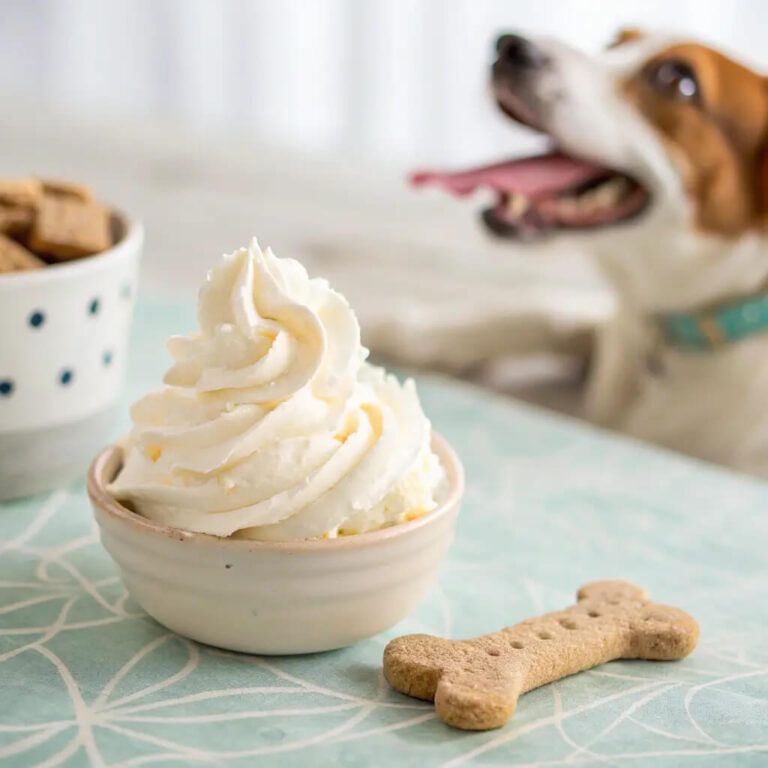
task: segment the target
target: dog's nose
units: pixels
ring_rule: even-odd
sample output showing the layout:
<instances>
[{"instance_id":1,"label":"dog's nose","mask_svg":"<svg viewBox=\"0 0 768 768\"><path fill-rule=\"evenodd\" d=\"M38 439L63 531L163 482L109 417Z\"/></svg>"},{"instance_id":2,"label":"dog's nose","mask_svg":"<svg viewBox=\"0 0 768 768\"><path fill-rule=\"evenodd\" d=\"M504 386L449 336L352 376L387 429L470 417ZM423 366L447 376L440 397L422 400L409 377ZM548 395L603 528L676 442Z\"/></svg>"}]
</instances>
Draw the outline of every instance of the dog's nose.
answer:
<instances>
[{"instance_id":1,"label":"dog's nose","mask_svg":"<svg viewBox=\"0 0 768 768\"><path fill-rule=\"evenodd\" d=\"M499 63L519 69L533 69L544 65L547 61L547 56L529 40L519 35L513 34L502 34L497 38L496 47Z\"/></svg>"}]
</instances>

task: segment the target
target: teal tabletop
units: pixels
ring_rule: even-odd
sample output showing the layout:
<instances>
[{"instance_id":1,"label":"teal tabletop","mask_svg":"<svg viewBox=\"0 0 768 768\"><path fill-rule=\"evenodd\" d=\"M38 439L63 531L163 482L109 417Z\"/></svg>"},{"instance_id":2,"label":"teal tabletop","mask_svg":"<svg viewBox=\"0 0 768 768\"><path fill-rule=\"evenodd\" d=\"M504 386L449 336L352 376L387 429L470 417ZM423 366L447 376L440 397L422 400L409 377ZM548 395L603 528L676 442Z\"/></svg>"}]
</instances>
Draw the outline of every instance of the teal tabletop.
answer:
<instances>
[{"instance_id":1,"label":"teal tabletop","mask_svg":"<svg viewBox=\"0 0 768 768\"><path fill-rule=\"evenodd\" d=\"M227 653L174 635L144 615L126 594L113 563L101 547L82 481L44 496L0 505L0 766L183 766L188 765L243 766L655 766L768 766L768 486L455 383L426 376L418 380L423 403L436 428L452 442L465 463L468 485L456 537L437 584L415 615L384 634L340 651L301 657L257 657ZM436 718L432 705L394 693L381 676L381 653L388 639L406 632L425 632L457 638L474 636L571 603L580 584L599 578L625 578L646 587L657 600L682 607L698 618L702 635L695 653L681 662L618 661L526 693L507 727L478 734L453 730ZM172 332L186 332L194 325L191 312L144 303L138 307L126 403L157 384L168 363L162 340Z\"/></svg>"}]
</instances>

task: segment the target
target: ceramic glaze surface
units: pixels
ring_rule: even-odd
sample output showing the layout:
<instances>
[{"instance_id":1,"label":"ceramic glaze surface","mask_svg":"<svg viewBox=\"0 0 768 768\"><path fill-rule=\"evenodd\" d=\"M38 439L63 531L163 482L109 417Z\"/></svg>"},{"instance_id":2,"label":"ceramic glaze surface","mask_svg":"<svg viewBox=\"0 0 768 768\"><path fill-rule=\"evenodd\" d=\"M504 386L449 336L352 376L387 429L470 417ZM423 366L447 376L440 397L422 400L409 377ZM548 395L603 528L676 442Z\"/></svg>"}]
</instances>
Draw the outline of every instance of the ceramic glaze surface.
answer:
<instances>
[{"instance_id":1,"label":"ceramic glaze surface","mask_svg":"<svg viewBox=\"0 0 768 768\"><path fill-rule=\"evenodd\" d=\"M98 413L117 401L124 378L129 330L136 287L137 270L143 237L140 224L126 222L124 236L114 247L102 254L33 271L0 275L0 395L0 434L53 427Z\"/></svg>"},{"instance_id":2,"label":"ceramic glaze surface","mask_svg":"<svg viewBox=\"0 0 768 768\"><path fill-rule=\"evenodd\" d=\"M115 246L102 254L32 271L0 275L0 474L0 500L56 487L85 471L94 451L112 436L118 401L124 385L129 336L143 237L142 225L115 215L115 228L120 238Z\"/></svg>"},{"instance_id":3,"label":"ceramic glaze surface","mask_svg":"<svg viewBox=\"0 0 768 768\"><path fill-rule=\"evenodd\" d=\"M447 474L444 502L417 520L366 534L292 542L261 542L218 537L166 527L134 514L111 498L105 488L121 462L122 451L110 447L95 460L87 483L104 546L118 564L130 595L156 620L185 636L226 649L261 654L311 653L342 647L387 629L414 611L436 579L437 570L452 539L463 486L463 474L458 460L442 438L433 434L432 446Z\"/></svg>"}]
</instances>

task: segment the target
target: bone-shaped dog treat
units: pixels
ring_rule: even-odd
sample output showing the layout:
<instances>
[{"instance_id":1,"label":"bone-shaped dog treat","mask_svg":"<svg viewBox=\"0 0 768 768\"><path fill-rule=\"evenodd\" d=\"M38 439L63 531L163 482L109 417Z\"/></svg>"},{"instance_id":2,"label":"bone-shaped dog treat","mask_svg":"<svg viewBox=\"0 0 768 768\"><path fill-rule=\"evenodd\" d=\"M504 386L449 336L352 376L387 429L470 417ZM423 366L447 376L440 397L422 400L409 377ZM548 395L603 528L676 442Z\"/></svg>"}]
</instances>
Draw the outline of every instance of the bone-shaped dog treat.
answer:
<instances>
[{"instance_id":1,"label":"bone-shaped dog treat","mask_svg":"<svg viewBox=\"0 0 768 768\"><path fill-rule=\"evenodd\" d=\"M384 674L391 685L398 691L417 698L434 701L437 713L449 725L468 730L484 730L503 726L513 714L520 695L536 687L616 659L672 660L685 657L695 648L699 633L698 623L681 609L649 601L647 592L632 584L621 581L598 581L582 587L578 593L578 604L567 609L524 621L495 633L468 640L454 641L423 634L404 636L390 642L384 652Z\"/></svg>"}]
</instances>

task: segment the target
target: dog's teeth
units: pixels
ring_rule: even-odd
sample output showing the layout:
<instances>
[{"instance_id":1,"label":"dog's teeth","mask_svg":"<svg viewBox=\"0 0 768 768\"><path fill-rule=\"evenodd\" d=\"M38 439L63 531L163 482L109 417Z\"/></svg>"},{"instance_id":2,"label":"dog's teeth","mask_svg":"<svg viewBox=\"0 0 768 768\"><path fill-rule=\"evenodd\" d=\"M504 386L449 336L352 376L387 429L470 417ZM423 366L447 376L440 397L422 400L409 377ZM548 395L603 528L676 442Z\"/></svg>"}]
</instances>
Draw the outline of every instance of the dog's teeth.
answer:
<instances>
[{"instance_id":1,"label":"dog's teeth","mask_svg":"<svg viewBox=\"0 0 768 768\"><path fill-rule=\"evenodd\" d=\"M507 205L508 214L515 219L520 218L526 211L530 205L530 201L525 195L517 193L510 193L509 199Z\"/></svg>"},{"instance_id":2,"label":"dog's teeth","mask_svg":"<svg viewBox=\"0 0 768 768\"><path fill-rule=\"evenodd\" d=\"M594 194L596 202L602 207L607 207L616 203L622 198L626 191L627 184L625 179L619 177L606 182L596 189Z\"/></svg>"},{"instance_id":3,"label":"dog's teeth","mask_svg":"<svg viewBox=\"0 0 768 768\"><path fill-rule=\"evenodd\" d=\"M610 189L604 189L603 187L599 187L592 192L590 198L590 207L595 208L600 208L609 205L613 202L613 195Z\"/></svg>"},{"instance_id":4,"label":"dog's teeth","mask_svg":"<svg viewBox=\"0 0 768 768\"><path fill-rule=\"evenodd\" d=\"M617 180L610 180L596 189L595 196L595 201L601 206L608 206L616 202L621 191L620 184L617 186Z\"/></svg>"},{"instance_id":5,"label":"dog's teeth","mask_svg":"<svg viewBox=\"0 0 768 768\"><path fill-rule=\"evenodd\" d=\"M622 177L614 177L594 188L580 194L573 194L561 196L550 201L543 200L536 206L545 213L551 209L554 213L565 218L575 217L592 214L604 209L614 206L627 195L631 188L628 180ZM510 210L513 202L510 200Z\"/></svg>"},{"instance_id":6,"label":"dog's teeth","mask_svg":"<svg viewBox=\"0 0 768 768\"><path fill-rule=\"evenodd\" d=\"M597 187L579 195L575 198L580 212L590 212L602 208L610 207L614 205L624 196L627 186L626 180L622 178L615 178L601 184Z\"/></svg>"},{"instance_id":7,"label":"dog's teeth","mask_svg":"<svg viewBox=\"0 0 768 768\"><path fill-rule=\"evenodd\" d=\"M584 208L591 209L607 206L613 202L613 192L609 189L605 189L607 185L603 185L588 192L581 196Z\"/></svg>"},{"instance_id":8,"label":"dog's teeth","mask_svg":"<svg viewBox=\"0 0 768 768\"><path fill-rule=\"evenodd\" d=\"M596 207L597 207L597 201L595 195L595 191L590 191L576 197L574 200L577 210L582 211L588 211Z\"/></svg>"}]
</instances>

